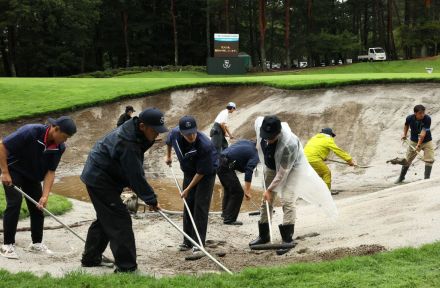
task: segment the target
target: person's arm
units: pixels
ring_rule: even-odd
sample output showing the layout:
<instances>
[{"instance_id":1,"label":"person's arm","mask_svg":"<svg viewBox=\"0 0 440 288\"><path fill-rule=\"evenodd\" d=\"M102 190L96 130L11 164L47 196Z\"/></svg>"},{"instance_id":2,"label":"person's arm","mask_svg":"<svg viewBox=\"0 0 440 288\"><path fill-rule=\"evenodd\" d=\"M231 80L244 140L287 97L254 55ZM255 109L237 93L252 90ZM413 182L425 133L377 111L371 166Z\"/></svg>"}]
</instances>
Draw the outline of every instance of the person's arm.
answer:
<instances>
[{"instance_id":1,"label":"person's arm","mask_svg":"<svg viewBox=\"0 0 440 288\"><path fill-rule=\"evenodd\" d=\"M224 133L224 135L230 136L229 137L230 139L234 139L234 138L230 132L228 127L226 123L221 123L220 125Z\"/></svg>"},{"instance_id":2,"label":"person's arm","mask_svg":"<svg viewBox=\"0 0 440 288\"><path fill-rule=\"evenodd\" d=\"M189 185L188 185L182 193L181 197L183 198L187 198L188 195L190 190L194 188L202 179L204 176L204 175L196 173Z\"/></svg>"},{"instance_id":3,"label":"person's arm","mask_svg":"<svg viewBox=\"0 0 440 288\"><path fill-rule=\"evenodd\" d=\"M419 150L420 152L421 146L423 143L424 139L426 136L426 129L425 131L424 127L419 135L418 142L415 148L418 152Z\"/></svg>"},{"instance_id":4,"label":"person's arm","mask_svg":"<svg viewBox=\"0 0 440 288\"><path fill-rule=\"evenodd\" d=\"M257 151L255 151L255 153L252 158L248 161L246 166L245 169L245 187L244 192L247 200L251 199L251 196L250 191L253 174L254 169L255 169L259 162L259 159Z\"/></svg>"},{"instance_id":5,"label":"person's arm","mask_svg":"<svg viewBox=\"0 0 440 288\"><path fill-rule=\"evenodd\" d=\"M1 180L4 185L8 186L12 185L12 179L9 173L9 171L7 163L7 158L8 152L6 148L3 143L0 143L0 162L1 176Z\"/></svg>"},{"instance_id":6,"label":"person's arm","mask_svg":"<svg viewBox=\"0 0 440 288\"><path fill-rule=\"evenodd\" d=\"M423 127L419 136L418 142L416 148L417 151L420 151L421 145L422 145L424 140L426 136L428 131L430 131L431 121L432 120L428 117L424 119L423 123Z\"/></svg>"},{"instance_id":7,"label":"person's arm","mask_svg":"<svg viewBox=\"0 0 440 288\"><path fill-rule=\"evenodd\" d=\"M337 146L333 138L331 138L330 141L327 142L328 148L332 150L335 154L336 155L348 163L353 163L352 158L352 157L349 153Z\"/></svg>"},{"instance_id":8,"label":"person's arm","mask_svg":"<svg viewBox=\"0 0 440 288\"><path fill-rule=\"evenodd\" d=\"M285 147L283 153L281 157L279 168L276 172L275 176L269 187L266 187L266 191L264 192L263 196L267 201L271 202L272 196L272 192L279 184L283 182L290 173L292 168L294 167L297 160L299 151L298 150L298 144L291 144L296 146L294 147Z\"/></svg>"},{"instance_id":9,"label":"person's arm","mask_svg":"<svg viewBox=\"0 0 440 288\"><path fill-rule=\"evenodd\" d=\"M46 207L50 191L51 191L54 182L55 176L55 171L53 171L49 170L46 174L44 178L43 184L43 188L42 195L38 203L38 208L41 209Z\"/></svg>"},{"instance_id":10,"label":"person's arm","mask_svg":"<svg viewBox=\"0 0 440 288\"><path fill-rule=\"evenodd\" d=\"M251 182L245 181L245 186L244 193L247 200L250 200L251 198Z\"/></svg>"},{"instance_id":11,"label":"person's arm","mask_svg":"<svg viewBox=\"0 0 440 288\"><path fill-rule=\"evenodd\" d=\"M410 125L406 124L404 126L403 132L403 136L402 134L401 140L405 140L407 139L408 129L409 131L409 126Z\"/></svg>"},{"instance_id":12,"label":"person's arm","mask_svg":"<svg viewBox=\"0 0 440 288\"><path fill-rule=\"evenodd\" d=\"M166 156L165 163L169 166L171 166L172 162L172 146L169 144L167 144Z\"/></svg>"},{"instance_id":13,"label":"person's arm","mask_svg":"<svg viewBox=\"0 0 440 288\"><path fill-rule=\"evenodd\" d=\"M155 211L160 209L157 200L156 195L153 189L149 184L146 179L142 161L138 154L140 152L131 147L122 147L122 153L120 157L120 163L127 177L130 186L138 196L140 198Z\"/></svg>"}]
</instances>

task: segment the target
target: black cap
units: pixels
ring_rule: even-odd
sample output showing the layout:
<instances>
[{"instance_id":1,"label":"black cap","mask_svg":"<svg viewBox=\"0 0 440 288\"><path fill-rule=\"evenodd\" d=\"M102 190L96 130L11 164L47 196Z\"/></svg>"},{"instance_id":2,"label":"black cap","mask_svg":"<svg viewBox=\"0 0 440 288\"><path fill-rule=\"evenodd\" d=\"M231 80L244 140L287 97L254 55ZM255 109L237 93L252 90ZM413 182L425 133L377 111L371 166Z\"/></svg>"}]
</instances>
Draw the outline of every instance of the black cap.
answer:
<instances>
[{"instance_id":1,"label":"black cap","mask_svg":"<svg viewBox=\"0 0 440 288\"><path fill-rule=\"evenodd\" d=\"M127 107L126 105L125 112L127 113L131 111L134 112L136 111L134 109L133 106L128 105Z\"/></svg>"},{"instance_id":2,"label":"black cap","mask_svg":"<svg viewBox=\"0 0 440 288\"><path fill-rule=\"evenodd\" d=\"M197 132L197 124L195 118L191 116L183 116L179 121L179 129L181 133L186 135L188 134L192 134Z\"/></svg>"},{"instance_id":3,"label":"black cap","mask_svg":"<svg viewBox=\"0 0 440 288\"><path fill-rule=\"evenodd\" d=\"M48 118L48 122L53 126L58 126L62 132L63 132L71 136L73 136L77 131L76 125L75 124L73 120L68 116L62 116L56 119L50 118Z\"/></svg>"},{"instance_id":4,"label":"black cap","mask_svg":"<svg viewBox=\"0 0 440 288\"><path fill-rule=\"evenodd\" d=\"M332 129L330 128L323 128L321 131L321 133L329 135L333 137L337 136L335 135L337 134L334 134Z\"/></svg>"},{"instance_id":5,"label":"black cap","mask_svg":"<svg viewBox=\"0 0 440 288\"><path fill-rule=\"evenodd\" d=\"M155 108L147 108L140 113L138 117L139 117L140 122L152 127L157 133L164 133L168 131L168 130L165 126L164 115L159 109Z\"/></svg>"},{"instance_id":6,"label":"black cap","mask_svg":"<svg viewBox=\"0 0 440 288\"><path fill-rule=\"evenodd\" d=\"M270 115L272 116L265 116L261 126L260 129L260 134L261 138L266 139L272 139L281 132L281 123L280 119L276 116L274 115Z\"/></svg>"}]
</instances>

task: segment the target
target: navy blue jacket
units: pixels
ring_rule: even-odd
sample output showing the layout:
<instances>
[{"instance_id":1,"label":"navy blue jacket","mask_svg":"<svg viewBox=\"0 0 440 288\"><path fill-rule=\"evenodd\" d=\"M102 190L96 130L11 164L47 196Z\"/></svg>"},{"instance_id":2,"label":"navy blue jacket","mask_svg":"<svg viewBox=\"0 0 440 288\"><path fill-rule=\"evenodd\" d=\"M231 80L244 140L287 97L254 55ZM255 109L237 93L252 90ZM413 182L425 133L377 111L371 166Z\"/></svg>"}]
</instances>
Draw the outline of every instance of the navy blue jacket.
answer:
<instances>
[{"instance_id":1,"label":"navy blue jacket","mask_svg":"<svg viewBox=\"0 0 440 288\"><path fill-rule=\"evenodd\" d=\"M55 145L48 147L46 141L49 126L38 124L29 124L21 127L6 137L2 141L8 152L7 162L10 170L16 171L32 181L39 182L43 181L45 176L49 170L54 172L57 168L60 160L65 150L65 144Z\"/></svg>"},{"instance_id":2,"label":"navy blue jacket","mask_svg":"<svg viewBox=\"0 0 440 288\"><path fill-rule=\"evenodd\" d=\"M81 178L84 183L91 187L115 189L121 190L125 187L130 187L143 201L149 205L157 205L156 196L152 188L146 180L145 173L143 168L144 154L154 143L148 141L138 128L138 118L134 117L112 131L94 145L89 155L82 173Z\"/></svg>"},{"instance_id":3,"label":"navy blue jacket","mask_svg":"<svg viewBox=\"0 0 440 288\"><path fill-rule=\"evenodd\" d=\"M211 175L215 173L218 167L218 154L210 139L204 134L200 132L197 132L197 137L195 143L188 143L180 133L178 126L170 131L166 140L166 144L173 147L180 163L181 169L183 172L191 174Z\"/></svg>"},{"instance_id":4,"label":"navy blue jacket","mask_svg":"<svg viewBox=\"0 0 440 288\"><path fill-rule=\"evenodd\" d=\"M256 147L256 143L248 140L240 140L230 146L221 152L222 155L228 158L229 162L235 161L233 166L235 171L236 170L240 172L245 173L245 182L252 182L253 171L259 162L259 158L258 153Z\"/></svg>"},{"instance_id":5,"label":"navy blue jacket","mask_svg":"<svg viewBox=\"0 0 440 288\"><path fill-rule=\"evenodd\" d=\"M410 139L414 142L418 142L419 135L424 128L426 131L426 135L422 143L426 143L432 140L432 137L430 129L431 124L431 120L430 116L426 115L425 116L422 120L417 120L414 114L411 115L407 116L405 123L405 125L409 126L411 130L411 135Z\"/></svg>"}]
</instances>

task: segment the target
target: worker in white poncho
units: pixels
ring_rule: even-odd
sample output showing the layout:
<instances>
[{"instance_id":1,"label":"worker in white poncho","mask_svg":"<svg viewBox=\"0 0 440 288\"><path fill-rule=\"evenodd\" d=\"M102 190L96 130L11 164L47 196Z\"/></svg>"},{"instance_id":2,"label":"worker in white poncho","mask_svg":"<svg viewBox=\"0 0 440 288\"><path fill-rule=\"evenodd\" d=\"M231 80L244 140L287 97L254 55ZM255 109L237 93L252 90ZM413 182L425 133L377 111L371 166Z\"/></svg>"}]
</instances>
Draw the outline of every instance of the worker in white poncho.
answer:
<instances>
[{"instance_id":1,"label":"worker in white poncho","mask_svg":"<svg viewBox=\"0 0 440 288\"><path fill-rule=\"evenodd\" d=\"M330 193L326 185L309 164L304 154L303 148L297 136L293 134L289 126L286 122L281 123L277 116L268 116L264 117L258 117L255 122L255 129L257 137L257 148L260 160L263 165L263 169L265 177L266 189L263 195L263 202L261 206L261 217L259 223L259 237L249 243L249 246L268 243L270 239L268 219L265 201L269 202L269 211L272 215L273 207L272 205L276 197L280 198L284 215L283 216L283 224L279 225L279 229L284 243L293 243L294 228L296 217L296 200L300 197L308 202L323 208L328 216L334 218L337 216L337 210ZM276 252L280 255L286 253L290 249L282 249Z\"/></svg>"}]
</instances>

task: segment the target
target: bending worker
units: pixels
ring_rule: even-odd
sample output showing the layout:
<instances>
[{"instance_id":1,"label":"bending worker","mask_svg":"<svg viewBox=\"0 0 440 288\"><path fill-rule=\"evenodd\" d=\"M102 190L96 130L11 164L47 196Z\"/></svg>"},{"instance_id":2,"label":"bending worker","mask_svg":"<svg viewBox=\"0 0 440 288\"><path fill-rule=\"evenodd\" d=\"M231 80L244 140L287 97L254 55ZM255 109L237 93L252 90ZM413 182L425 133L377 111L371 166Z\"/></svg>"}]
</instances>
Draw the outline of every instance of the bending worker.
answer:
<instances>
[{"instance_id":1,"label":"bending worker","mask_svg":"<svg viewBox=\"0 0 440 288\"><path fill-rule=\"evenodd\" d=\"M250 191L253 172L259 161L258 153L256 147L256 143L248 140L240 140L224 150L221 154L220 159L220 165L218 169L217 174L224 189L224 195L222 205L222 215L224 220L224 224L229 225L242 225L242 222L237 221L244 194L248 200L251 198ZM245 189L243 190L242 186L234 170L245 173Z\"/></svg>"},{"instance_id":2,"label":"bending worker","mask_svg":"<svg viewBox=\"0 0 440 288\"><path fill-rule=\"evenodd\" d=\"M96 214L97 218L89 228L81 262L83 267L102 266L102 254L109 243L115 260L116 268L115 272L133 272L137 270L136 249L131 217L120 196L125 187L130 187L154 212L160 209L155 192L146 179L143 165L145 152L152 147L158 135L168 131L164 124L164 117L162 112L155 108L148 108L141 112L138 117L132 118L96 142L90 152L81 175L81 179L85 184Z\"/></svg>"},{"instance_id":3,"label":"bending worker","mask_svg":"<svg viewBox=\"0 0 440 288\"><path fill-rule=\"evenodd\" d=\"M326 184L330 191L331 187L331 172L327 165L324 162L327 158L330 152L333 151L337 156L346 161L348 165L353 166L355 165L352 158L350 154L338 147L335 142L334 137L336 136L331 128L323 128L321 132L310 139L305 146L304 151L309 163Z\"/></svg>"}]
</instances>

